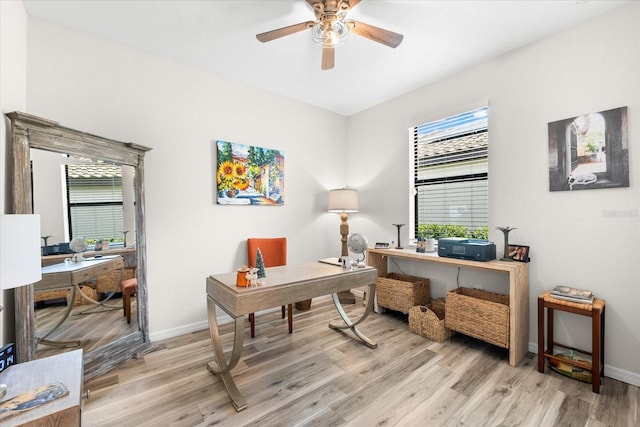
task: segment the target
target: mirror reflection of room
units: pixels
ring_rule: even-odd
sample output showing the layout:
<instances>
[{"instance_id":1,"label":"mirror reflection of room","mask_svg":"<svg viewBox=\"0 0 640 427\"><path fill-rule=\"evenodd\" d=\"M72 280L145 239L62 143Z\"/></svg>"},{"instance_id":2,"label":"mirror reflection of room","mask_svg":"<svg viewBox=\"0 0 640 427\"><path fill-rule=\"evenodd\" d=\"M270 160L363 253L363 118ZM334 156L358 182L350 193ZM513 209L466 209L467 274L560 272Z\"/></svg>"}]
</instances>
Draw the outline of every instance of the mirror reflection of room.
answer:
<instances>
[{"instance_id":1,"label":"mirror reflection of room","mask_svg":"<svg viewBox=\"0 0 640 427\"><path fill-rule=\"evenodd\" d=\"M31 149L34 213L40 214L43 273L58 271L89 266L89 270L83 269L85 276L74 288L42 289L34 288L34 306L37 329L37 358L44 357L79 348L86 353L136 331L138 327L135 293L130 299L131 312L130 323L126 320L121 287L121 281L136 277L136 253L134 168L105 161L74 157L58 153ZM81 254L72 253L80 248ZM77 254L82 261L78 263L76 259ZM74 245L83 242L79 247Z\"/></svg>"}]
</instances>

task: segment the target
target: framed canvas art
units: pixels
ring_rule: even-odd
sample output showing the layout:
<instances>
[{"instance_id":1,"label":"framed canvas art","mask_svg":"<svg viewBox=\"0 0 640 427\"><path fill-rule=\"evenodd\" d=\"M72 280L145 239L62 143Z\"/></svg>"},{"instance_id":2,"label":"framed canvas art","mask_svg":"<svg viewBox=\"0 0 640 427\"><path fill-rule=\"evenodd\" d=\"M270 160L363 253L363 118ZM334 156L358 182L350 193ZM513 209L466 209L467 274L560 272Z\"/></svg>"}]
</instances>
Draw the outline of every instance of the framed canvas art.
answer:
<instances>
[{"instance_id":1,"label":"framed canvas art","mask_svg":"<svg viewBox=\"0 0 640 427\"><path fill-rule=\"evenodd\" d=\"M278 150L217 140L216 145L216 198L217 204L228 205L284 205L284 153Z\"/></svg>"},{"instance_id":2,"label":"framed canvas art","mask_svg":"<svg viewBox=\"0 0 640 427\"><path fill-rule=\"evenodd\" d=\"M627 106L588 114L548 123L549 153L549 191L564 191L624 187L629 187L628 128Z\"/></svg>"}]
</instances>

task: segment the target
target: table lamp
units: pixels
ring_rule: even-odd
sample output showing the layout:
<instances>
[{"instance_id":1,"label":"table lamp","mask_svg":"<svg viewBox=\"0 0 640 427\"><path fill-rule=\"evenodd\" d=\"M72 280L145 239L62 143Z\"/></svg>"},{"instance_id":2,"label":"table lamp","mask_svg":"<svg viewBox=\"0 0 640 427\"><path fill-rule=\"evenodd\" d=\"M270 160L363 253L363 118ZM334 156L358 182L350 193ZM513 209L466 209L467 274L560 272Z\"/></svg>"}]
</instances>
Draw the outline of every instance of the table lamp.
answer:
<instances>
[{"instance_id":1,"label":"table lamp","mask_svg":"<svg viewBox=\"0 0 640 427\"><path fill-rule=\"evenodd\" d=\"M341 241L342 243L341 256L348 257L347 239L349 232L349 227L347 221L349 212L359 212L359 207L358 192L354 189L343 188L339 189L329 190L328 212L340 213L341 222L340 227Z\"/></svg>"},{"instance_id":2,"label":"table lamp","mask_svg":"<svg viewBox=\"0 0 640 427\"><path fill-rule=\"evenodd\" d=\"M31 214L13 214L7 215L1 214L0 221L0 289L4 290L16 288L37 282L41 280L40 216ZM6 392L6 385L0 383L0 399Z\"/></svg>"},{"instance_id":3,"label":"table lamp","mask_svg":"<svg viewBox=\"0 0 640 427\"><path fill-rule=\"evenodd\" d=\"M354 189L343 188L341 189L334 189L329 191L328 210L330 212L340 213L341 222L340 226L341 242L341 258L344 257L348 258L349 254L347 244L349 231L349 227L347 221L349 212L359 212L359 207L358 192ZM339 298L341 303L355 303L355 296L349 291L339 292Z\"/></svg>"}]
</instances>

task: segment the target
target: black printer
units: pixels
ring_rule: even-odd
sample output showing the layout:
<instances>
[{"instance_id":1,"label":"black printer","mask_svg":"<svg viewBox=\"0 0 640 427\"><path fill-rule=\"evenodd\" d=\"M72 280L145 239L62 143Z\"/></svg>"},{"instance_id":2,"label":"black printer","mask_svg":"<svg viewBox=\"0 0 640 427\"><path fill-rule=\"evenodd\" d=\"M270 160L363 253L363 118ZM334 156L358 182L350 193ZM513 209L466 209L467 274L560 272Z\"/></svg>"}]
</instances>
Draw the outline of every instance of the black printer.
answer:
<instances>
[{"instance_id":1,"label":"black printer","mask_svg":"<svg viewBox=\"0 0 640 427\"><path fill-rule=\"evenodd\" d=\"M67 254L71 254L74 252L70 248L68 243L57 243L59 244L45 246L41 247L41 251L43 256L54 255Z\"/></svg>"},{"instance_id":2,"label":"black printer","mask_svg":"<svg viewBox=\"0 0 640 427\"><path fill-rule=\"evenodd\" d=\"M496 248L494 243L487 240L479 239L455 238L440 238L438 241L438 255L441 257L446 257L479 261L487 261L496 259Z\"/></svg>"}]
</instances>

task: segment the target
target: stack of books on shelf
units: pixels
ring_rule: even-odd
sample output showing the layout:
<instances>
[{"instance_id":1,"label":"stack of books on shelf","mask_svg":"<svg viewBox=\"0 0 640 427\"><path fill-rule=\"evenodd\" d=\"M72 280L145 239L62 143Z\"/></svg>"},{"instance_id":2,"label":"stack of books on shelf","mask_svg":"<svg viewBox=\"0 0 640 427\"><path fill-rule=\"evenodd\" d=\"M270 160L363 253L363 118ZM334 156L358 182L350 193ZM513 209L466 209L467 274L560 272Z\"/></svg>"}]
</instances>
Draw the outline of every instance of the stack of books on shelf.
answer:
<instances>
[{"instance_id":1,"label":"stack of books on shelf","mask_svg":"<svg viewBox=\"0 0 640 427\"><path fill-rule=\"evenodd\" d=\"M554 298L583 304L592 304L594 299L594 295L592 291L580 289L564 286L559 285L554 288L551 292L551 296Z\"/></svg>"}]
</instances>

